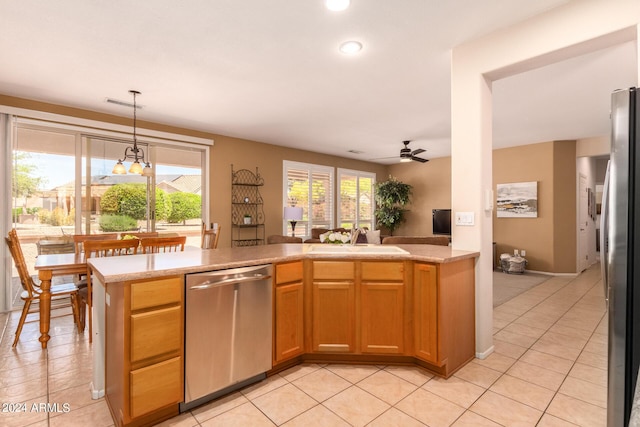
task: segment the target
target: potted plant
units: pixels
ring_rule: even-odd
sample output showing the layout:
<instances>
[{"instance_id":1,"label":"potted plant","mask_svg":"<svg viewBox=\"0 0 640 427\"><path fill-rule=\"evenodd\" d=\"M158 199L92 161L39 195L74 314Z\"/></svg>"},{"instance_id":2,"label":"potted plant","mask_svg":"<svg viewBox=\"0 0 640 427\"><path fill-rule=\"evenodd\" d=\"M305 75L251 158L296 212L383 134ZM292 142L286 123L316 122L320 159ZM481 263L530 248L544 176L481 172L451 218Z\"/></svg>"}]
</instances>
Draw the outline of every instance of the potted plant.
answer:
<instances>
[{"instance_id":1,"label":"potted plant","mask_svg":"<svg viewBox=\"0 0 640 427\"><path fill-rule=\"evenodd\" d=\"M243 218L243 221L245 225L250 225L252 221L252 219L250 215L249 214L245 214Z\"/></svg>"},{"instance_id":2,"label":"potted plant","mask_svg":"<svg viewBox=\"0 0 640 427\"><path fill-rule=\"evenodd\" d=\"M375 185L375 198L377 206L375 213L375 217L378 223L388 229L391 236L394 230L398 228L405 219L406 206L410 203L410 199L412 186L398 180L394 177L390 176L388 181L380 182Z\"/></svg>"}]
</instances>

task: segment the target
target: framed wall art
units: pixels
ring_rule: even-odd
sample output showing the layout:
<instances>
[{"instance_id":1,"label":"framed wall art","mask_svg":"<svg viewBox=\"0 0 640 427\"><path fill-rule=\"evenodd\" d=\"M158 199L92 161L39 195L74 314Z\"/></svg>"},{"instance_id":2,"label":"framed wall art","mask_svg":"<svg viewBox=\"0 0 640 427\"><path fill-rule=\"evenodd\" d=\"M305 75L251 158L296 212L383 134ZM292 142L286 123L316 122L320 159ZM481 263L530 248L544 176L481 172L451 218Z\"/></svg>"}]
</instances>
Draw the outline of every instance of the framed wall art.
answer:
<instances>
[{"instance_id":1,"label":"framed wall art","mask_svg":"<svg viewBox=\"0 0 640 427\"><path fill-rule=\"evenodd\" d=\"M523 182L515 183L497 184L497 197L496 206L497 204L496 214L498 218L535 218L538 216L537 195L537 180L530 182Z\"/></svg>"}]
</instances>

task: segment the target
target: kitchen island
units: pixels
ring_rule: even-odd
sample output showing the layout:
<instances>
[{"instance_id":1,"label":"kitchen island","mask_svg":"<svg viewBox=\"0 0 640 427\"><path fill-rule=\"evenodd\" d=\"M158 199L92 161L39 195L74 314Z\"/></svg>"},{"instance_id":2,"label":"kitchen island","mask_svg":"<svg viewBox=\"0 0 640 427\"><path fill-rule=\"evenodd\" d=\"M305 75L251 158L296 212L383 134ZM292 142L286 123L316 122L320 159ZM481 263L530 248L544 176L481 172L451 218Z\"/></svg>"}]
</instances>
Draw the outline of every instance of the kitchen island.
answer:
<instances>
[{"instance_id":1,"label":"kitchen island","mask_svg":"<svg viewBox=\"0 0 640 427\"><path fill-rule=\"evenodd\" d=\"M359 247L349 246L332 248L326 245L283 244L254 247L207 250L192 249L179 253L128 256L115 259L96 258L89 261L97 280L94 297L95 338L93 396L100 396L103 389L116 425L148 425L176 415L184 398L184 360L185 312L185 278L188 274L267 264L273 265L273 329L272 368L270 374L302 362L379 363L417 364L446 378L475 356L475 321L474 268L477 252L461 251L442 246L411 245Z\"/></svg>"}]
</instances>

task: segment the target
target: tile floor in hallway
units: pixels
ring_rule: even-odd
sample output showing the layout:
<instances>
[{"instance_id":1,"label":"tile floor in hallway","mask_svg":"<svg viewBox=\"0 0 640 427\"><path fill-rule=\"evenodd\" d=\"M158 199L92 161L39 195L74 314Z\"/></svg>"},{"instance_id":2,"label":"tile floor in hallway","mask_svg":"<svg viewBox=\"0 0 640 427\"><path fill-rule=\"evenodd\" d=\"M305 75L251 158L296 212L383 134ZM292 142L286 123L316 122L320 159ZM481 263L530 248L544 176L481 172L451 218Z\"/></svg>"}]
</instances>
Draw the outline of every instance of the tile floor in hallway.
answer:
<instances>
[{"instance_id":1,"label":"tile floor in hallway","mask_svg":"<svg viewBox=\"0 0 640 427\"><path fill-rule=\"evenodd\" d=\"M167 426L430 426L606 426L607 330L603 292L598 268L593 267L575 278L554 277L494 309L494 353L484 360L475 359L446 381L418 368L386 366L300 365L245 389L176 417L161 424ZM0 426L113 426L105 400L91 400L89 389L91 374L92 349L85 336L76 334L70 315L52 320L52 338L47 351L40 350L37 323L27 324L16 350L10 348L19 313L0 315L0 324L5 325L0 342L0 402L7 411L7 404L26 403L26 412L0 412ZM33 403L58 404L58 412L31 411Z\"/></svg>"}]
</instances>

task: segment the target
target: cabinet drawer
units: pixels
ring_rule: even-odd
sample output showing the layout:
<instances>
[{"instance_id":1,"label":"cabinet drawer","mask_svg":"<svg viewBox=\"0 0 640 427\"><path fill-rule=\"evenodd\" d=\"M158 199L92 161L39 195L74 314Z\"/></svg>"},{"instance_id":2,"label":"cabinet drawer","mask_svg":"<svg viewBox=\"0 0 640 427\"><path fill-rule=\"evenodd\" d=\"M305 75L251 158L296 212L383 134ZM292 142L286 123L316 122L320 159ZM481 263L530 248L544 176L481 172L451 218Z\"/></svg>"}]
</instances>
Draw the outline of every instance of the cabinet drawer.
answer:
<instances>
[{"instance_id":1,"label":"cabinet drawer","mask_svg":"<svg viewBox=\"0 0 640 427\"><path fill-rule=\"evenodd\" d=\"M131 417L135 418L172 404L176 404L182 401L183 394L182 389L182 357L177 357L146 367L130 372L130 407Z\"/></svg>"},{"instance_id":2,"label":"cabinet drawer","mask_svg":"<svg viewBox=\"0 0 640 427\"><path fill-rule=\"evenodd\" d=\"M287 283L297 281L302 281L303 277L303 264L300 260L296 262L293 262L275 265L276 274L275 275L276 284Z\"/></svg>"},{"instance_id":3,"label":"cabinet drawer","mask_svg":"<svg viewBox=\"0 0 640 427\"><path fill-rule=\"evenodd\" d=\"M179 352L181 348L182 338L182 324L181 307L177 306L158 310L131 315L131 362L137 362L152 357L172 352Z\"/></svg>"},{"instance_id":4,"label":"cabinet drawer","mask_svg":"<svg viewBox=\"0 0 640 427\"><path fill-rule=\"evenodd\" d=\"M355 276L355 266L354 262L334 261L313 261L313 280L354 280Z\"/></svg>"},{"instance_id":5,"label":"cabinet drawer","mask_svg":"<svg viewBox=\"0 0 640 427\"><path fill-rule=\"evenodd\" d=\"M362 279L365 281L369 281L373 280L378 281L404 281L404 262L362 262Z\"/></svg>"},{"instance_id":6,"label":"cabinet drawer","mask_svg":"<svg viewBox=\"0 0 640 427\"><path fill-rule=\"evenodd\" d=\"M183 287L181 277L175 277L173 278L159 279L132 283L131 288L131 310L134 311L151 307L175 303L180 303L182 300Z\"/></svg>"}]
</instances>

